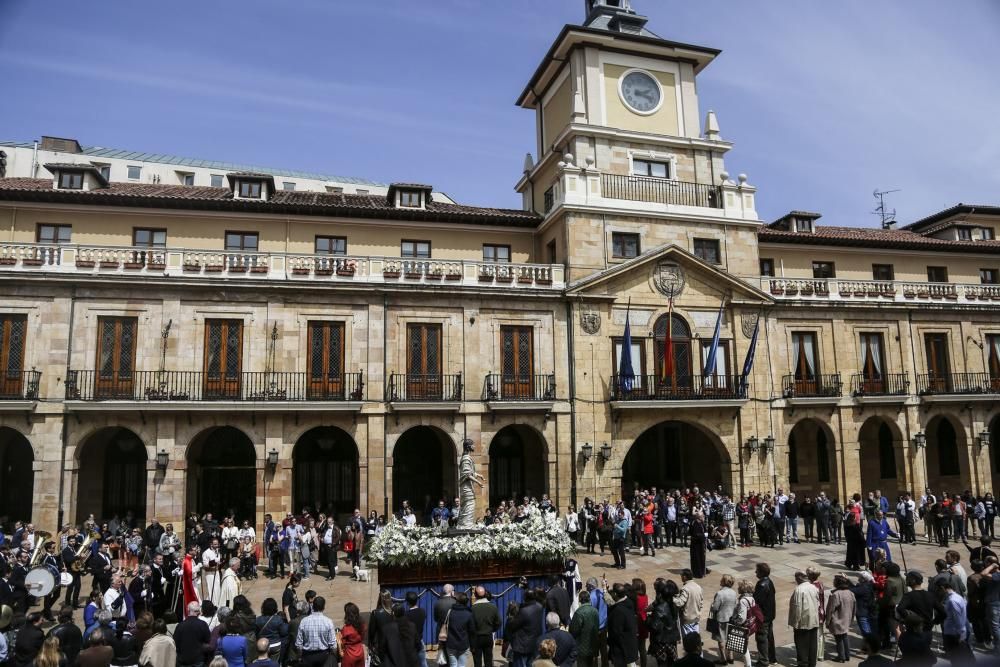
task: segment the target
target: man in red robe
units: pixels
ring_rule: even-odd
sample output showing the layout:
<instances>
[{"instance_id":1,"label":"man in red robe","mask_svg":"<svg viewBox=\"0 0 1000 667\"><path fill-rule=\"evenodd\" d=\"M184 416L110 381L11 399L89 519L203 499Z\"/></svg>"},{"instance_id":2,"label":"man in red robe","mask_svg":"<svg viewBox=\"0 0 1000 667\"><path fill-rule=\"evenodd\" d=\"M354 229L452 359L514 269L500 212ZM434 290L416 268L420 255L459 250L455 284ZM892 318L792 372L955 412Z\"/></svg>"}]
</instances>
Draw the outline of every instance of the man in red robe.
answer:
<instances>
[{"instance_id":1,"label":"man in red robe","mask_svg":"<svg viewBox=\"0 0 1000 667\"><path fill-rule=\"evenodd\" d=\"M201 602L195 584L195 577L201 569L201 565L198 558L198 553L199 549L197 545L190 545L188 548L182 564L182 571L181 576L183 600L182 615L186 617L189 603L194 602Z\"/></svg>"}]
</instances>

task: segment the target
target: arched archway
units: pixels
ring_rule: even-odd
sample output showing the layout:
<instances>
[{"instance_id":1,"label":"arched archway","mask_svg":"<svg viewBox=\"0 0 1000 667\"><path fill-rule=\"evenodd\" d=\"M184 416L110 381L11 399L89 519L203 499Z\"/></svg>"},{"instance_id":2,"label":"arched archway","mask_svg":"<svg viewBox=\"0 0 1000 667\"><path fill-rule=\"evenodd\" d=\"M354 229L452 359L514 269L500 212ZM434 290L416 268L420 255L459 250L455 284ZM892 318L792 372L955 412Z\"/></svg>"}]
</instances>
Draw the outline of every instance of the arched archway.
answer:
<instances>
[{"instance_id":1,"label":"arched archway","mask_svg":"<svg viewBox=\"0 0 1000 667\"><path fill-rule=\"evenodd\" d=\"M996 414L989 423L990 441L991 479L991 490L995 495L1000 487L1000 414Z\"/></svg>"},{"instance_id":2,"label":"arched archway","mask_svg":"<svg viewBox=\"0 0 1000 667\"><path fill-rule=\"evenodd\" d=\"M239 429L228 426L210 428L197 436L190 444L187 454L187 510L203 514L211 512L216 519L233 514L238 522L246 518L255 523L257 491L256 453L250 438Z\"/></svg>"},{"instance_id":3,"label":"arched archway","mask_svg":"<svg viewBox=\"0 0 1000 667\"><path fill-rule=\"evenodd\" d=\"M19 432L7 427L0 427L0 527L4 526L6 517L11 522L18 520L27 522L32 519L34 477L33 466L34 454L28 439Z\"/></svg>"},{"instance_id":4,"label":"arched archway","mask_svg":"<svg viewBox=\"0 0 1000 667\"><path fill-rule=\"evenodd\" d=\"M958 422L945 415L935 416L926 426L927 446L925 451L927 470L927 486L939 497L942 492L959 493L972 486L967 447L964 431Z\"/></svg>"},{"instance_id":5,"label":"arched archway","mask_svg":"<svg viewBox=\"0 0 1000 667\"><path fill-rule=\"evenodd\" d=\"M837 497L837 475L835 441L827 426L815 419L808 418L797 422L790 432L788 442L788 476L790 489L800 496L808 495L814 496L823 491L830 497Z\"/></svg>"},{"instance_id":6,"label":"arched archway","mask_svg":"<svg viewBox=\"0 0 1000 667\"><path fill-rule=\"evenodd\" d=\"M510 425L501 429L492 439L489 449L489 485L490 507L496 507L501 500L515 497L519 499L526 494L538 497L548 492L547 458L545 442L534 430L522 425Z\"/></svg>"},{"instance_id":7,"label":"arched archway","mask_svg":"<svg viewBox=\"0 0 1000 667\"><path fill-rule=\"evenodd\" d=\"M83 521L92 513L98 521L110 519L116 516L123 517L131 511L137 521L145 520L147 481L147 456L145 446L139 436L129 429L120 427L107 427L99 430L88 437L78 449L79 468L77 478L77 516L79 521Z\"/></svg>"},{"instance_id":8,"label":"arched archway","mask_svg":"<svg viewBox=\"0 0 1000 667\"><path fill-rule=\"evenodd\" d=\"M728 469L731 462L721 443L713 436L693 424L680 421L666 421L655 425L641 434L628 450L622 465L622 498L631 498L637 488L682 488L698 486L702 489L713 489L720 485L732 492Z\"/></svg>"},{"instance_id":9,"label":"arched archway","mask_svg":"<svg viewBox=\"0 0 1000 667\"><path fill-rule=\"evenodd\" d=\"M307 506L336 516L351 512L359 506L358 450L355 442L349 434L337 427L324 426L311 429L300 437L293 450L293 510L298 511Z\"/></svg>"},{"instance_id":10,"label":"arched archway","mask_svg":"<svg viewBox=\"0 0 1000 667\"><path fill-rule=\"evenodd\" d=\"M894 502L898 495L907 490L904 462L897 454L896 443L900 439L895 428L884 418L873 416L864 422L859 432L860 477L861 489L848 489L848 493L861 492L863 497L869 492L877 490Z\"/></svg>"},{"instance_id":11,"label":"arched archway","mask_svg":"<svg viewBox=\"0 0 1000 667\"><path fill-rule=\"evenodd\" d=\"M457 456L454 445L448 436L438 429L427 426L416 426L404 432L394 446L392 457L392 468L393 510L398 510L402 505L403 500L408 500L419 520L426 523L431 508L442 498L449 502L455 497L457 481Z\"/></svg>"}]
</instances>

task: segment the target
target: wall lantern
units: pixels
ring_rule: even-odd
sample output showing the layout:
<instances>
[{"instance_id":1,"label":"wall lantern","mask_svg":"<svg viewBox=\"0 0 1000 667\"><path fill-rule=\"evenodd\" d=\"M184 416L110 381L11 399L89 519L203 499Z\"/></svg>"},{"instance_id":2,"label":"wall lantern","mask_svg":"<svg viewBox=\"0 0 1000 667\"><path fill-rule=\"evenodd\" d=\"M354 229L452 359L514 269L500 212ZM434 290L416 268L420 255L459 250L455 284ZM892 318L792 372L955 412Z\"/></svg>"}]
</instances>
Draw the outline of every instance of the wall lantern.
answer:
<instances>
[{"instance_id":1,"label":"wall lantern","mask_svg":"<svg viewBox=\"0 0 1000 667\"><path fill-rule=\"evenodd\" d=\"M582 456L583 454L584 461L588 461L592 459L594 446L587 441L581 448Z\"/></svg>"},{"instance_id":2,"label":"wall lantern","mask_svg":"<svg viewBox=\"0 0 1000 667\"><path fill-rule=\"evenodd\" d=\"M915 448L919 450L925 448L927 443L926 435L921 431L916 433L913 437L912 441Z\"/></svg>"},{"instance_id":3,"label":"wall lantern","mask_svg":"<svg viewBox=\"0 0 1000 667\"><path fill-rule=\"evenodd\" d=\"M278 463L279 453L276 449L272 448L267 455L267 464L271 467L275 469Z\"/></svg>"},{"instance_id":4,"label":"wall lantern","mask_svg":"<svg viewBox=\"0 0 1000 667\"><path fill-rule=\"evenodd\" d=\"M607 461L610 460L612 453L612 447L607 443L603 443L600 449L600 456L603 461Z\"/></svg>"},{"instance_id":5,"label":"wall lantern","mask_svg":"<svg viewBox=\"0 0 1000 667\"><path fill-rule=\"evenodd\" d=\"M157 469L165 471L168 465L169 456L165 449L161 449L161 451L156 454L156 465Z\"/></svg>"},{"instance_id":6,"label":"wall lantern","mask_svg":"<svg viewBox=\"0 0 1000 667\"><path fill-rule=\"evenodd\" d=\"M746 443L747 448L752 455L757 453L759 449L760 445L758 438L755 436L750 436Z\"/></svg>"},{"instance_id":7,"label":"wall lantern","mask_svg":"<svg viewBox=\"0 0 1000 667\"><path fill-rule=\"evenodd\" d=\"M990 445L991 434L987 428L984 428L979 435L979 443L980 449L986 448Z\"/></svg>"},{"instance_id":8,"label":"wall lantern","mask_svg":"<svg viewBox=\"0 0 1000 667\"><path fill-rule=\"evenodd\" d=\"M774 436L769 434L764 440L764 449L768 454L773 453L775 444L775 440Z\"/></svg>"}]
</instances>

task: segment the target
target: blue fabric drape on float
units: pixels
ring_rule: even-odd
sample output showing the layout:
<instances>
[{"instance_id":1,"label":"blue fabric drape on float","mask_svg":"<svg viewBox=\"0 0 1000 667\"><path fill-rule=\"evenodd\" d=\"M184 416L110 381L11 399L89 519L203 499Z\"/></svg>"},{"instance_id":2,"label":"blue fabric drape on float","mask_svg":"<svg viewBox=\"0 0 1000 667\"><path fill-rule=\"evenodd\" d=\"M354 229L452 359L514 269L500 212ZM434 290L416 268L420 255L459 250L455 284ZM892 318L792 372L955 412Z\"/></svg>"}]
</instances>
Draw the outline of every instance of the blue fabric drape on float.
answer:
<instances>
[{"instance_id":1,"label":"blue fabric drape on float","mask_svg":"<svg viewBox=\"0 0 1000 667\"><path fill-rule=\"evenodd\" d=\"M467 591L471 601L473 588L478 585L482 585L493 595L492 604L496 605L500 613L502 625L498 638L500 638L506 623L506 607L511 602L522 603L525 590L518 586L519 578L485 581L450 581L457 591ZM433 606L440 596L443 583L430 586L423 585L391 586L387 587L395 600L402 602L407 592L414 591L419 595L419 606L426 612L427 620L421 634L424 642L428 647L437 644L437 628L433 618ZM548 590L546 576L527 577L529 588L541 587Z\"/></svg>"}]
</instances>

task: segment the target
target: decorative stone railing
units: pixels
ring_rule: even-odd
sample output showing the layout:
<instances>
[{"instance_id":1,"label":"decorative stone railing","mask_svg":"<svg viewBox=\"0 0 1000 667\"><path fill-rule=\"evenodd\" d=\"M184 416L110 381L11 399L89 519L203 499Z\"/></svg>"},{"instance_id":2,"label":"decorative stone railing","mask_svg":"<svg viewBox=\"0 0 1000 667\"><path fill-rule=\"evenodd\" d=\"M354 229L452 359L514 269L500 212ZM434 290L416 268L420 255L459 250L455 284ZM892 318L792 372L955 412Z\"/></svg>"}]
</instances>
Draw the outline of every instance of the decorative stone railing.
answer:
<instances>
[{"instance_id":1,"label":"decorative stone railing","mask_svg":"<svg viewBox=\"0 0 1000 667\"><path fill-rule=\"evenodd\" d=\"M1000 301L1000 285L890 281L760 277L760 288L777 299L786 300L796 299L802 300L869 302L883 303L890 302L917 303L924 302L945 302L962 300L975 301Z\"/></svg>"}]
</instances>

